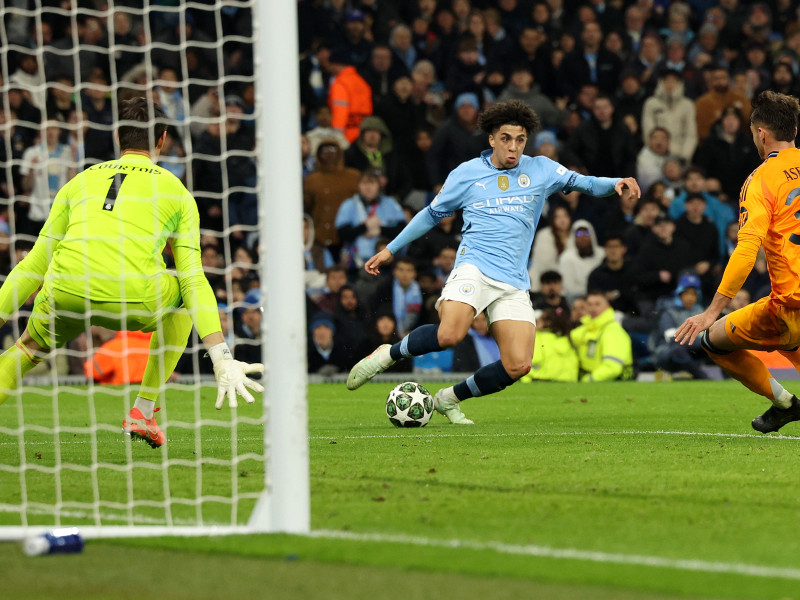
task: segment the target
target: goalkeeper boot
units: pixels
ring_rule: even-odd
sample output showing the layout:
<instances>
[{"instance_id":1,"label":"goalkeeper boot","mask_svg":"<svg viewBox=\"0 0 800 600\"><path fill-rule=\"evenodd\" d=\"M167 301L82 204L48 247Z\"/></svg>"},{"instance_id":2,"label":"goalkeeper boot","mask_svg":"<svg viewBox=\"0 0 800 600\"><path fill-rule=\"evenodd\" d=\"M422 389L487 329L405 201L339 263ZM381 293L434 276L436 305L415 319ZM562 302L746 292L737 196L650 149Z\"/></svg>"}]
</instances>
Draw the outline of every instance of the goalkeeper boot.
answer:
<instances>
[{"instance_id":1,"label":"goalkeeper boot","mask_svg":"<svg viewBox=\"0 0 800 600\"><path fill-rule=\"evenodd\" d=\"M438 390L434 396L434 406L437 412L445 416L452 424L469 425L475 424L472 420L468 419L461 410L459 405L459 401L455 396L451 387Z\"/></svg>"},{"instance_id":2,"label":"goalkeeper boot","mask_svg":"<svg viewBox=\"0 0 800 600\"><path fill-rule=\"evenodd\" d=\"M391 358L390 352L391 344L385 344L380 346L372 353L357 363L351 370L348 376L346 384L349 390L355 390L373 378L375 375L384 371L397 362Z\"/></svg>"},{"instance_id":3,"label":"goalkeeper boot","mask_svg":"<svg viewBox=\"0 0 800 600\"><path fill-rule=\"evenodd\" d=\"M800 402L797 397L793 395L791 401L790 407L784 409L774 406L770 407L767 411L752 421L752 428L763 433L775 432L788 423L800 420Z\"/></svg>"},{"instance_id":4,"label":"goalkeeper boot","mask_svg":"<svg viewBox=\"0 0 800 600\"><path fill-rule=\"evenodd\" d=\"M152 448L157 448L163 445L166 441L166 436L156 422L155 415L150 419L146 419L138 408L132 408L122 423L123 433L129 434L132 439L139 439L144 441L149 444ZM155 408L154 413L159 411L161 407Z\"/></svg>"}]
</instances>

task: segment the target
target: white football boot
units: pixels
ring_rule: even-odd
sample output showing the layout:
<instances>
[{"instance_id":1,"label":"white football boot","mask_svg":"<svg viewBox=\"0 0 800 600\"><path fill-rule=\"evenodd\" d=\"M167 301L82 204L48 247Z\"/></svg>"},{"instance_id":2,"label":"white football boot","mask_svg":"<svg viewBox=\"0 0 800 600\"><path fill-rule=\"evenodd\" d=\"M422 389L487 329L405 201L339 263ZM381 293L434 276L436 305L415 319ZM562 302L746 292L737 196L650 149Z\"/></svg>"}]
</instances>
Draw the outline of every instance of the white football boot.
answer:
<instances>
[{"instance_id":1,"label":"white football boot","mask_svg":"<svg viewBox=\"0 0 800 600\"><path fill-rule=\"evenodd\" d=\"M380 346L372 353L357 363L351 370L347 379L346 385L349 390L355 390L373 378L375 375L384 371L397 362L391 358L390 352L391 344L385 344Z\"/></svg>"},{"instance_id":2,"label":"white football boot","mask_svg":"<svg viewBox=\"0 0 800 600\"><path fill-rule=\"evenodd\" d=\"M452 424L469 425L475 424L472 420L468 419L461 410L459 405L459 401L453 392L452 387L440 389L434 396L434 406L436 411L448 418ZM445 393L447 389L450 393Z\"/></svg>"}]
</instances>

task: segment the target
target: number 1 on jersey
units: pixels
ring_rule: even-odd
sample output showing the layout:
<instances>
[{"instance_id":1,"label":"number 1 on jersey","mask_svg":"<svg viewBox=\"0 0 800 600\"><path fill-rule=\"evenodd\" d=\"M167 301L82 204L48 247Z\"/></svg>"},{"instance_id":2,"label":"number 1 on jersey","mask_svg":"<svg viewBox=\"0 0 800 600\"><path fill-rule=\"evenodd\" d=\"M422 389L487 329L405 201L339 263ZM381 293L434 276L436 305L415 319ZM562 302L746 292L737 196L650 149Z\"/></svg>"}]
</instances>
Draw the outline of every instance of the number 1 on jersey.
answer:
<instances>
[{"instance_id":1,"label":"number 1 on jersey","mask_svg":"<svg viewBox=\"0 0 800 600\"><path fill-rule=\"evenodd\" d=\"M107 197L103 205L103 210L112 211L118 196L120 190L127 175L127 173L117 173L109 178L109 189L107 193Z\"/></svg>"}]
</instances>

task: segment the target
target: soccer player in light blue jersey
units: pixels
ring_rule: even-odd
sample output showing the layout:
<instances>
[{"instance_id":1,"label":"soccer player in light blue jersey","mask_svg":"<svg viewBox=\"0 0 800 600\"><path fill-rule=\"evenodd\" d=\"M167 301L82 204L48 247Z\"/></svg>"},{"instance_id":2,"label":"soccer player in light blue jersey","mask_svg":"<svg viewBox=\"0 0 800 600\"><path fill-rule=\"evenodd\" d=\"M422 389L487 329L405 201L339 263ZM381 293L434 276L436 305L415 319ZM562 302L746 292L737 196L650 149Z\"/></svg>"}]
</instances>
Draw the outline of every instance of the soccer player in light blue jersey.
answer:
<instances>
[{"instance_id":1,"label":"soccer player in light blue jersey","mask_svg":"<svg viewBox=\"0 0 800 600\"><path fill-rule=\"evenodd\" d=\"M497 392L529 373L534 348L535 320L529 294L530 284L527 267L535 231L546 199L558 191L569 192L575 190L598 197L615 194L640 196L640 190L635 178L607 178L580 175L545 157L530 157L522 154L529 135L534 135L539 126L539 117L523 102L514 100L495 104L480 115L479 123L491 147L476 158L461 164L450 173L439 193L429 206L418 213L389 245L366 262L365 270L375 276L398 250L426 233L443 218L461 209L464 223L456 263L437 303L441 324L419 326L394 345L385 344L355 365L348 376L347 387L353 391L402 358L417 356L455 346L465 337L475 316L485 310L490 324L490 330L500 349L500 360L481 368L466 380L435 393L434 400L435 409L456 424L473 424L460 409L460 401Z\"/></svg>"}]
</instances>

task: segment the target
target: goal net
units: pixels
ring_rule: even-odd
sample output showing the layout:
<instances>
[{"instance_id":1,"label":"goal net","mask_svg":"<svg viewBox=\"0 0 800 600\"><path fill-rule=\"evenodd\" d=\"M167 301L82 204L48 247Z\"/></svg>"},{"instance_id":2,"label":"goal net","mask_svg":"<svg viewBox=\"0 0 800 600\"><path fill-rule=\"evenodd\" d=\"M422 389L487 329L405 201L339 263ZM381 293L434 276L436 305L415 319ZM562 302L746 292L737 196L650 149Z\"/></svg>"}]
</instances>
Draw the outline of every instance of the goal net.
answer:
<instances>
[{"instance_id":1,"label":"goal net","mask_svg":"<svg viewBox=\"0 0 800 600\"><path fill-rule=\"evenodd\" d=\"M0 276L2 281L35 244L56 193L77 172L120 155L114 132L120 100L141 95L159 101L168 119L167 139L157 163L180 178L199 204L203 266L217 298L224 334L237 360L265 363L264 394L253 403L215 411L216 388L210 362L194 329L172 378L160 387L156 417L168 441L156 450L121 433L121 424L136 398L144 362L150 354L148 336L86 325L78 336L43 360L0 407L0 539L16 539L55 527L76 526L86 536L197 535L271 531L306 532L309 528L309 507L305 353L301 237L301 185L295 1L238 0L197 1L119 0L80 2L10 0L4 4L0 35ZM19 298L20 309L0 329L2 349L10 348L24 330L35 299ZM127 239L119 239L122 290L137 271L125 261ZM162 343L157 355L163 368L176 348ZM121 183L110 181L109 200ZM165 264L174 266L167 244Z\"/></svg>"}]
</instances>

